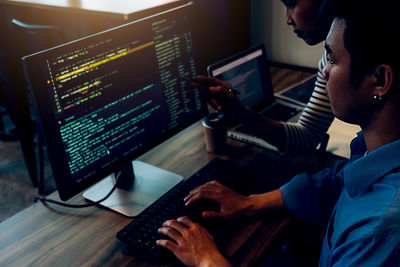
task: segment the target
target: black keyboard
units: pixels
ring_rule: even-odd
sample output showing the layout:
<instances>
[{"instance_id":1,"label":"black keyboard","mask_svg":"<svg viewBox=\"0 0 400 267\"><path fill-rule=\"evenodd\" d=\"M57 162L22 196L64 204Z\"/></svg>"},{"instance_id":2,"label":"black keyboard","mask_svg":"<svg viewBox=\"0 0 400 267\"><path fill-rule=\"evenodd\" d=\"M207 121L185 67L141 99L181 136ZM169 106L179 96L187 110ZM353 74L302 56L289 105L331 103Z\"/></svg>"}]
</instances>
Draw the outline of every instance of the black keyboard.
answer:
<instances>
[{"instance_id":1,"label":"black keyboard","mask_svg":"<svg viewBox=\"0 0 400 267\"><path fill-rule=\"evenodd\" d=\"M203 221L201 217L201 212L205 210L218 210L218 206L210 201L201 200L194 203L189 207L185 207L183 199L196 187L201 185L209 181L216 180L236 191L242 191L238 188L244 189L245 180L249 175L236 165L230 162L217 158L215 158L185 181L181 182L141 213L129 224L117 233L117 238L129 245L129 249L141 254L145 254L153 259L162 259L172 255L165 249L155 244L157 239L166 239L166 237L158 233L158 228L160 228L163 222L170 219L175 219L182 216L187 216L207 228L207 222Z\"/></svg>"}]
</instances>

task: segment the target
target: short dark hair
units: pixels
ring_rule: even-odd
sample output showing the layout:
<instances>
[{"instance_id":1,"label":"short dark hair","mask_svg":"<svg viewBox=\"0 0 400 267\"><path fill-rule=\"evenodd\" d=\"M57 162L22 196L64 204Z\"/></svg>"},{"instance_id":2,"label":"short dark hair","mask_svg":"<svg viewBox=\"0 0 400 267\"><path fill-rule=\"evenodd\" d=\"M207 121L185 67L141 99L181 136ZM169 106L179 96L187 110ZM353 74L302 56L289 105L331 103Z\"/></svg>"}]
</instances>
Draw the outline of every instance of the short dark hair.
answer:
<instances>
[{"instance_id":1,"label":"short dark hair","mask_svg":"<svg viewBox=\"0 0 400 267\"><path fill-rule=\"evenodd\" d=\"M334 17L345 20L346 26L344 36L344 45L350 55L351 59L350 72L351 70L351 81L353 86L359 86L365 74L370 74L378 65L385 64L391 66L394 72L395 81L399 73L400 59L399 46L397 42L398 36L400 32L400 22L398 18L398 13L400 10L400 0L337 0L341 1L340 8L335 9Z\"/></svg>"},{"instance_id":2,"label":"short dark hair","mask_svg":"<svg viewBox=\"0 0 400 267\"><path fill-rule=\"evenodd\" d=\"M319 3L318 17L320 18L319 24L320 23L329 23L329 27L334 17L334 12L339 8L337 5L337 0L314 0L315 3Z\"/></svg>"},{"instance_id":3,"label":"short dark hair","mask_svg":"<svg viewBox=\"0 0 400 267\"><path fill-rule=\"evenodd\" d=\"M333 10L336 10L336 0L314 0L314 2L319 4L318 14L317 17L317 22L315 23L318 23L320 28L323 29L321 33L325 35L321 38L326 38L326 34L327 34L329 30L334 17L333 14Z\"/></svg>"}]
</instances>

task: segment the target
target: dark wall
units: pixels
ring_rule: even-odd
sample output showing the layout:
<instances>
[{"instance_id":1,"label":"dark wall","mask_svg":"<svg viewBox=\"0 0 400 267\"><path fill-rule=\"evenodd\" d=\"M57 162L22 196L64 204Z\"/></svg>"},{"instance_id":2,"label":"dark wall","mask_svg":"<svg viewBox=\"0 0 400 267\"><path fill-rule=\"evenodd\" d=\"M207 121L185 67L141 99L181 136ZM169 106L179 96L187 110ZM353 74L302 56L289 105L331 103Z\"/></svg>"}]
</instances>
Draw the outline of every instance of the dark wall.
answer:
<instances>
[{"instance_id":1,"label":"dark wall","mask_svg":"<svg viewBox=\"0 0 400 267\"><path fill-rule=\"evenodd\" d=\"M195 0L195 32L194 36L195 44L195 48L199 56L198 62L201 72L205 73L207 65L220 59L246 48L250 45L250 1L226 0Z\"/></svg>"}]
</instances>

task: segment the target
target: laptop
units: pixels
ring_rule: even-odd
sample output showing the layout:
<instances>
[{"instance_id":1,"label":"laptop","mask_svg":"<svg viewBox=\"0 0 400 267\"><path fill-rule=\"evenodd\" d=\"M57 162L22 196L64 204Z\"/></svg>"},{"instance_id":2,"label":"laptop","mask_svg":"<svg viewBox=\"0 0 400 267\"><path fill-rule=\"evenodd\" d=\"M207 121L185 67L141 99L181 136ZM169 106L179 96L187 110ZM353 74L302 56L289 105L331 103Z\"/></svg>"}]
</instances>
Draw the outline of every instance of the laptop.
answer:
<instances>
[{"instance_id":1,"label":"laptop","mask_svg":"<svg viewBox=\"0 0 400 267\"><path fill-rule=\"evenodd\" d=\"M303 82L301 85L290 88L291 93L285 90L284 94L274 94L269 66L264 45L259 44L208 66L207 69L208 75L230 83L233 88L239 92L238 96L244 105L248 106L270 118L278 121L289 122L296 122L305 106L314 87L315 77L312 77L308 80ZM248 132L241 124L229 126L227 135L231 138L246 142L277 151L276 147L257 137ZM301 95L300 99L292 98L289 96L296 96L297 98Z\"/></svg>"}]
</instances>

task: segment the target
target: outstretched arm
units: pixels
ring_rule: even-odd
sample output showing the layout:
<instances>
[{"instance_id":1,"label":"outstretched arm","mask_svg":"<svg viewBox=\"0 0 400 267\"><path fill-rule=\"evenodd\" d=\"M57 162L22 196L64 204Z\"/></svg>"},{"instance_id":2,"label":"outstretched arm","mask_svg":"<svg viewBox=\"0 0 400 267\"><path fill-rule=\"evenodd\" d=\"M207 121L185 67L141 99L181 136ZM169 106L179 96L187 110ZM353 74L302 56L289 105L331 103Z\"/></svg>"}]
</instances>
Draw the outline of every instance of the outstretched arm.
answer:
<instances>
[{"instance_id":1,"label":"outstretched arm","mask_svg":"<svg viewBox=\"0 0 400 267\"><path fill-rule=\"evenodd\" d=\"M233 191L227 187L216 181L211 181L193 190L184 200L187 206L200 199L208 199L217 202L220 206L220 211L204 211L202 216L206 218L218 217L225 218L229 218L247 216L251 216L265 213L276 210L281 210L285 208L282 195L279 189L261 194L255 194L247 196L241 195Z\"/></svg>"},{"instance_id":2,"label":"outstretched arm","mask_svg":"<svg viewBox=\"0 0 400 267\"><path fill-rule=\"evenodd\" d=\"M203 76L198 76L196 82L192 82L192 85L201 87L210 104L217 110L222 113L230 120L235 121L239 121L246 126L249 130L281 150L285 147L285 130L283 124L280 122L272 120L266 117L250 108L243 105L237 96L235 92L231 90L232 86L228 83L213 77Z\"/></svg>"},{"instance_id":3,"label":"outstretched arm","mask_svg":"<svg viewBox=\"0 0 400 267\"><path fill-rule=\"evenodd\" d=\"M297 123L290 123L275 121L268 118L250 108L243 105L232 91L230 91L231 85L212 77L202 76L198 76L199 80L202 80L209 84L213 82L214 86L203 88L210 103L217 110L224 113L227 117L240 122L246 126L248 130L278 148L279 151L283 153L289 152L308 151L315 149L319 143L326 142L328 137L326 133L334 118L330 105L326 90L326 81L322 74L322 70L327 63L326 54L325 52L319 63L319 68L313 92L308 102ZM199 84L193 83L194 86L202 86Z\"/></svg>"}]
</instances>

